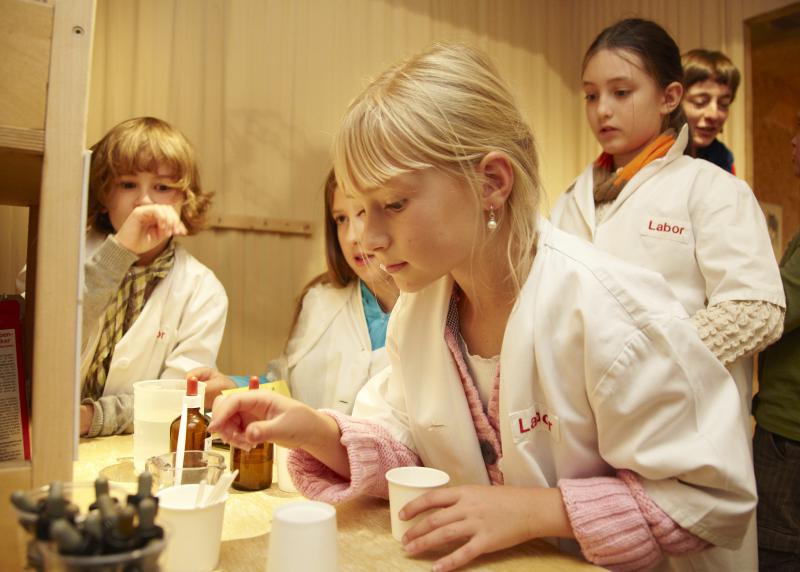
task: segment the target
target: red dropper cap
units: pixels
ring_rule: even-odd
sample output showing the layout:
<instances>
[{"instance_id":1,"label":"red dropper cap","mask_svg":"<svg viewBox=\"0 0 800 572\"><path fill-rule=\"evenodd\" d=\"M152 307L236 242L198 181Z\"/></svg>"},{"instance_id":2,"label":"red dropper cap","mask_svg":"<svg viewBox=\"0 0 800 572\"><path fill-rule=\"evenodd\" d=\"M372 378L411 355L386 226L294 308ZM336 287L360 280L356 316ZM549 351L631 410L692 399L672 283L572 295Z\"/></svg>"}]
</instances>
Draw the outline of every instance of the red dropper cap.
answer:
<instances>
[{"instance_id":1,"label":"red dropper cap","mask_svg":"<svg viewBox=\"0 0 800 572\"><path fill-rule=\"evenodd\" d=\"M249 389L251 390L255 390L259 389L260 383L259 385L259 380L258 376L251 376L249 380Z\"/></svg>"},{"instance_id":2,"label":"red dropper cap","mask_svg":"<svg viewBox=\"0 0 800 572\"><path fill-rule=\"evenodd\" d=\"M191 376L187 381L186 396L197 396L198 386L198 380L196 376Z\"/></svg>"}]
</instances>

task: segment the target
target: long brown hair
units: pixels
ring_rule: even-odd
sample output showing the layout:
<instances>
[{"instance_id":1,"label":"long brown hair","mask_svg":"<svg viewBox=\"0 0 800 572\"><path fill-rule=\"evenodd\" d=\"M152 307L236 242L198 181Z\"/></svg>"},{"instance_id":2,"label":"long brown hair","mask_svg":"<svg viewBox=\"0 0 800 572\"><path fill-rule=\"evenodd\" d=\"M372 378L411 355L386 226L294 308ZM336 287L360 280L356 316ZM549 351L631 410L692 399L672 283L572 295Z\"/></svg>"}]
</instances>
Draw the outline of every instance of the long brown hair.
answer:
<instances>
[{"instance_id":1,"label":"long brown hair","mask_svg":"<svg viewBox=\"0 0 800 572\"><path fill-rule=\"evenodd\" d=\"M328 284L336 288L344 288L354 281L358 281L358 277L348 263L339 243L337 226L332 214L334 196L337 186L335 173L332 167L328 173L324 186L324 236L327 270L311 279L304 287L296 301L290 333L295 329L302 307L303 299L310 289L319 284Z\"/></svg>"}]
</instances>

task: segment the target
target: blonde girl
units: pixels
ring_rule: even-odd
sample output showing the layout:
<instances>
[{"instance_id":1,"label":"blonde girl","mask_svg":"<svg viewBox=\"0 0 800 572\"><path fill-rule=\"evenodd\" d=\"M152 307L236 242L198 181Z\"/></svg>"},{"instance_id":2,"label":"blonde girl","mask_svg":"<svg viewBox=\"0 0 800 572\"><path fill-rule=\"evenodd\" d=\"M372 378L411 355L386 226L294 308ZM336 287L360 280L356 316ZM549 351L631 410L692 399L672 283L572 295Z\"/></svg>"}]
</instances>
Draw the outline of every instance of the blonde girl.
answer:
<instances>
[{"instance_id":1,"label":"blonde girl","mask_svg":"<svg viewBox=\"0 0 800 572\"><path fill-rule=\"evenodd\" d=\"M372 83L351 105L335 140L335 168L340 187L360 195L365 211L363 242L392 276L402 292L391 317L387 341L392 370L371 380L360 392L352 416L317 410L263 391L218 399L211 428L239 447L269 439L294 449L289 462L296 486L307 496L336 503L363 494L387 497L386 470L400 465L427 465L447 471L454 486L422 496L404 507L400 518L439 508L408 531L402 541L411 556L458 541L458 548L434 562L434 571L456 570L482 554L543 537L598 564L621 570L645 568L663 559L671 570L701 551L737 545L755 503L754 486L744 430L736 414L737 395L727 373L697 336L660 276L622 263L559 231L537 216L540 187L534 137L487 56L464 45L440 45L394 66Z\"/></svg>"}]
</instances>

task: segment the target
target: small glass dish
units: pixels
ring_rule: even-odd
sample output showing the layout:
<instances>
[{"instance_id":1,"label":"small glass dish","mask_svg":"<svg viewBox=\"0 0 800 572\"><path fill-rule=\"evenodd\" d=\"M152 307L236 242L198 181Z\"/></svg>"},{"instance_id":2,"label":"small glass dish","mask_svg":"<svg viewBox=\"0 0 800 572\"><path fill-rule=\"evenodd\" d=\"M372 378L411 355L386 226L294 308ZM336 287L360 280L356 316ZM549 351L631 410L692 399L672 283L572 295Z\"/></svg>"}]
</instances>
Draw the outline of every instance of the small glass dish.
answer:
<instances>
[{"instance_id":1,"label":"small glass dish","mask_svg":"<svg viewBox=\"0 0 800 572\"><path fill-rule=\"evenodd\" d=\"M146 463L146 468L153 476L153 482L154 494L159 490L179 484L198 484L204 479L208 485L214 485L225 472L227 467L224 456L218 452L190 450L185 452L181 479L180 483L176 482L176 453L167 453L149 458Z\"/></svg>"},{"instance_id":2,"label":"small glass dish","mask_svg":"<svg viewBox=\"0 0 800 572\"><path fill-rule=\"evenodd\" d=\"M71 572L156 572L160 570L158 560L166 545L168 538L150 540L144 547L121 553L100 555L84 556L64 555L59 553L54 543L37 541L41 553L44 570L48 571ZM164 534L168 537L166 530Z\"/></svg>"}]
</instances>

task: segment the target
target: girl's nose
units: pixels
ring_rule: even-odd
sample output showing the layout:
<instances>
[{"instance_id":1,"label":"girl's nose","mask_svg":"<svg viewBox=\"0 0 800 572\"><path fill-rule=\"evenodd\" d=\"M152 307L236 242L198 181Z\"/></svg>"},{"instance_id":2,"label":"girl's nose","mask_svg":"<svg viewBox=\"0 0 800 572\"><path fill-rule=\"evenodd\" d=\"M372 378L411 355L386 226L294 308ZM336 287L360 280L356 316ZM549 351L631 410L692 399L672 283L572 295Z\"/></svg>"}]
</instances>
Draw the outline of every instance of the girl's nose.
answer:
<instances>
[{"instance_id":1,"label":"girl's nose","mask_svg":"<svg viewBox=\"0 0 800 572\"><path fill-rule=\"evenodd\" d=\"M606 118L611 116L612 111L607 98L602 96L598 96L597 105L597 112L600 117Z\"/></svg>"},{"instance_id":2,"label":"girl's nose","mask_svg":"<svg viewBox=\"0 0 800 572\"><path fill-rule=\"evenodd\" d=\"M346 239L354 244L361 242L364 227L363 218L360 216L356 216L351 219L351 222L348 226L347 234Z\"/></svg>"},{"instance_id":3,"label":"girl's nose","mask_svg":"<svg viewBox=\"0 0 800 572\"><path fill-rule=\"evenodd\" d=\"M378 224L366 220L362 222L362 229L360 241L365 251L374 252L383 250L387 248L389 244L389 238L387 234Z\"/></svg>"}]
</instances>

